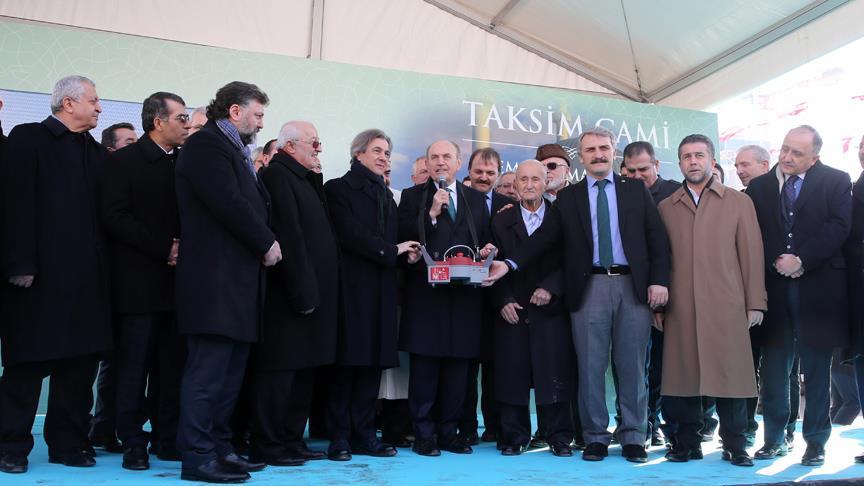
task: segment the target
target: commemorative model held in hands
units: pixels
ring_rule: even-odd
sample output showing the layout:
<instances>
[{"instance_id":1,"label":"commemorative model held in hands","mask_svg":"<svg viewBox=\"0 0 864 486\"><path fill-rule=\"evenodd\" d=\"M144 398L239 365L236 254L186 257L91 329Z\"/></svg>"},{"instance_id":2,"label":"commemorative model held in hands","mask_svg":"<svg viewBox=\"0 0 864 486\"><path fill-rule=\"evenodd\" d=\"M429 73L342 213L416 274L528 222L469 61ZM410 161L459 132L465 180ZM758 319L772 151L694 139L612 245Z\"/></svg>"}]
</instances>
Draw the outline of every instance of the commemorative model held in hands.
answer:
<instances>
[{"instance_id":1,"label":"commemorative model held in hands","mask_svg":"<svg viewBox=\"0 0 864 486\"><path fill-rule=\"evenodd\" d=\"M430 256L425 247L421 245L422 254L427 267L427 281L432 286L453 284L480 286L488 276L491 264L498 250L492 249L484 261L480 259L479 252L465 245L455 245L444 252L443 261L436 261Z\"/></svg>"}]
</instances>

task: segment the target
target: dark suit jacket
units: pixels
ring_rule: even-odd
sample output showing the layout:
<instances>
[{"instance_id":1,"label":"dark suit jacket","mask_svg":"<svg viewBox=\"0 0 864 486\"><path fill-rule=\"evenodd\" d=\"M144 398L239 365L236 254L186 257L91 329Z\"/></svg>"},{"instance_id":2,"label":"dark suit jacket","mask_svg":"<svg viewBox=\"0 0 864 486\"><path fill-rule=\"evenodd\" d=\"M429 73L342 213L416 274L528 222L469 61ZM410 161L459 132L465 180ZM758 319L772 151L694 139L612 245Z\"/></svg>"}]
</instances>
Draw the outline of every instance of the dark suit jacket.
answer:
<instances>
[{"instance_id":1,"label":"dark suit jacket","mask_svg":"<svg viewBox=\"0 0 864 486\"><path fill-rule=\"evenodd\" d=\"M546 254L532 266L507 276L489 289L495 310L494 353L495 393L498 400L506 403L528 406L530 387L535 388L535 399L539 405L570 401L574 390L575 364L570 321L563 303L564 281L561 264L563 259L561 248L556 248ZM492 224L493 242L499 250L501 258L506 258L529 239L519 204L494 216ZM521 320L515 325L508 324L500 315L501 308L512 301L524 307L518 311ZM553 297L549 304L539 307L530 303L531 296L538 287L551 292ZM544 200L548 217L552 205Z\"/></svg>"},{"instance_id":2,"label":"dark suit jacket","mask_svg":"<svg viewBox=\"0 0 864 486\"><path fill-rule=\"evenodd\" d=\"M406 282L403 301L400 334L400 349L425 356L440 357L477 358L480 351L480 335L483 306L481 289L465 286L440 286L433 288L427 282L427 267L422 260L415 264L406 266ZM478 245L482 247L489 242L489 217L483 194L471 188L456 184L458 193L456 222L451 221L445 210L437 219L437 225L433 226L428 214L437 185L431 180L424 184L403 190L398 210L399 218L399 241L421 241L417 217L422 214L422 223L425 229L427 250L434 259L440 260L448 248L455 245L474 246L469 230L468 219L469 207L478 236Z\"/></svg>"},{"instance_id":3,"label":"dark suit jacket","mask_svg":"<svg viewBox=\"0 0 864 486\"><path fill-rule=\"evenodd\" d=\"M102 186L102 220L108 235L112 266L112 286L115 313L150 313L174 310L174 268L166 264L175 237L180 239L180 228L175 189L174 170L178 149L169 155L145 134L139 141L111 154L105 168Z\"/></svg>"},{"instance_id":4,"label":"dark suit jacket","mask_svg":"<svg viewBox=\"0 0 864 486\"><path fill-rule=\"evenodd\" d=\"M781 254L792 253L801 258L805 272L796 282L799 287L799 311L800 327L799 340L811 346L825 348L847 345L849 337L848 308L846 297L846 264L842 249L849 235L851 224L851 182L847 174L818 162L807 171L796 202L795 219L791 232L794 236L794 248L786 248L786 230L781 208L780 183L777 176L777 166L767 173L751 181L746 192L753 200L762 233L766 268L766 289L768 293L768 311L762 326L762 344L770 346L782 345L789 328L786 324L787 290L792 279L781 276L772 265Z\"/></svg>"},{"instance_id":5,"label":"dark suit jacket","mask_svg":"<svg viewBox=\"0 0 864 486\"><path fill-rule=\"evenodd\" d=\"M273 229L282 248L283 260L269 270L263 334L262 339L255 352L257 365L266 370L290 370L321 366L334 363L337 343L337 322L340 305L338 274L339 256L337 242L330 223L328 204L324 193L322 176L305 168L291 156L279 150L262 173L262 178L273 199ZM309 315L300 312L315 308Z\"/></svg>"},{"instance_id":6,"label":"dark suit jacket","mask_svg":"<svg viewBox=\"0 0 864 486\"><path fill-rule=\"evenodd\" d=\"M676 181L663 179L662 177L658 176L658 178L655 182L649 189L649 191L656 206L665 199L673 194L677 189L681 187L681 183Z\"/></svg>"},{"instance_id":7,"label":"dark suit jacket","mask_svg":"<svg viewBox=\"0 0 864 486\"><path fill-rule=\"evenodd\" d=\"M350 169L343 177L328 181L324 187L336 236L341 250L341 285L344 314L339 325L339 337L336 363L343 365L393 367L398 365L396 309L397 299L397 251L398 223L397 206L383 180L358 162L353 162ZM379 197L382 204L379 214Z\"/></svg>"},{"instance_id":8,"label":"dark suit jacket","mask_svg":"<svg viewBox=\"0 0 864 486\"><path fill-rule=\"evenodd\" d=\"M588 181L594 181L590 176L560 191L555 203L541 226L527 243L514 251L510 258L520 269L533 265L546 253L564 245L565 294L566 309L571 313L581 308L583 293L593 266L593 241L588 193ZM647 289L649 285L669 286L670 249L665 229L653 200L642 181L615 176L619 227L624 252L631 269L635 295L640 302L647 303Z\"/></svg>"},{"instance_id":9,"label":"dark suit jacket","mask_svg":"<svg viewBox=\"0 0 864 486\"><path fill-rule=\"evenodd\" d=\"M272 231L268 228L270 199L265 187L249 170L244 156L211 120L205 126L186 141L177 162L175 176L178 210L183 231L176 273L176 307L179 332L190 335L204 334L223 336L242 342L254 342L258 340L266 274L261 260L276 239Z\"/></svg>"},{"instance_id":10,"label":"dark suit jacket","mask_svg":"<svg viewBox=\"0 0 864 486\"><path fill-rule=\"evenodd\" d=\"M4 365L52 360L108 351L112 346L108 258L99 215L98 185L105 152L89 133L72 133L57 119L48 116L43 122L18 125L11 132L2 157L3 216L2 288L3 299L0 332ZM35 275L34 284L29 288L13 287L7 278L18 275Z\"/></svg>"}]
</instances>

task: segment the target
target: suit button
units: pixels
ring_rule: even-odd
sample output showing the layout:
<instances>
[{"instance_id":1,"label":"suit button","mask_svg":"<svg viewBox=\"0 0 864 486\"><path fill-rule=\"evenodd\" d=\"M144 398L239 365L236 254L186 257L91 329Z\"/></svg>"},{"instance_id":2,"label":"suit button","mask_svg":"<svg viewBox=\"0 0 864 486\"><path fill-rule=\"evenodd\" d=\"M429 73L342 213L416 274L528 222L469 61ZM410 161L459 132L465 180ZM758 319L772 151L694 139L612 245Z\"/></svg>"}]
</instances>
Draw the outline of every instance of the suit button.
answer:
<instances>
[{"instance_id":1,"label":"suit button","mask_svg":"<svg viewBox=\"0 0 864 486\"><path fill-rule=\"evenodd\" d=\"M530 319L526 318L525 320L524 318L524 323L526 324L530 324Z\"/></svg>"},{"instance_id":2,"label":"suit button","mask_svg":"<svg viewBox=\"0 0 864 486\"><path fill-rule=\"evenodd\" d=\"M791 245L787 245L786 247L787 249L791 249Z\"/></svg>"},{"instance_id":3,"label":"suit button","mask_svg":"<svg viewBox=\"0 0 864 486\"><path fill-rule=\"evenodd\" d=\"M384 256L385 252L383 250L379 250L379 256Z\"/></svg>"},{"instance_id":4,"label":"suit button","mask_svg":"<svg viewBox=\"0 0 864 486\"><path fill-rule=\"evenodd\" d=\"M788 233L788 237L791 238L793 237L793 234L792 233Z\"/></svg>"}]
</instances>

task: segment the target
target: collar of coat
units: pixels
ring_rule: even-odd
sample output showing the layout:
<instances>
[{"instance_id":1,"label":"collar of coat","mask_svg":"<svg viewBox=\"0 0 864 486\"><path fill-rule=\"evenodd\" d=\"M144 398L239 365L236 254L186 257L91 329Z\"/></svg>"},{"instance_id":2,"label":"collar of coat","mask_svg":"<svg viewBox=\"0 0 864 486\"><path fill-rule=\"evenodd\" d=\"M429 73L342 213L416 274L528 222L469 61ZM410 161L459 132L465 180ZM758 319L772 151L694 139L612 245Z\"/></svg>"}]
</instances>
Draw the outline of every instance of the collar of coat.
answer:
<instances>
[{"instance_id":1,"label":"collar of coat","mask_svg":"<svg viewBox=\"0 0 864 486\"><path fill-rule=\"evenodd\" d=\"M689 201L693 206L694 211L695 209L695 204L690 193L685 181L669 198L676 204L683 201ZM722 199L727 188L722 184L715 181L711 180L703 190L700 196L700 203L709 191L714 193Z\"/></svg>"},{"instance_id":2,"label":"collar of coat","mask_svg":"<svg viewBox=\"0 0 864 486\"><path fill-rule=\"evenodd\" d=\"M171 154L166 153L160 146L149 137L149 134L145 133L136 143L146 158L147 162L154 163L165 157L175 160L178 155L179 155L180 147L174 149Z\"/></svg>"},{"instance_id":3,"label":"collar of coat","mask_svg":"<svg viewBox=\"0 0 864 486\"><path fill-rule=\"evenodd\" d=\"M270 162L271 165L275 163L283 166L287 168L297 176L297 177L305 179L320 175L305 167L292 156L279 149L273 157Z\"/></svg>"},{"instance_id":4,"label":"collar of coat","mask_svg":"<svg viewBox=\"0 0 864 486\"><path fill-rule=\"evenodd\" d=\"M358 189L368 182L373 184L374 187L386 190L387 188L382 177L374 173L355 158L352 158L349 170L346 174L346 181L353 187Z\"/></svg>"},{"instance_id":5,"label":"collar of coat","mask_svg":"<svg viewBox=\"0 0 864 486\"><path fill-rule=\"evenodd\" d=\"M52 115L49 115L42 123L55 137L59 137L67 133L73 134L64 123ZM97 146L102 147L92 136L89 131L81 132L85 141L89 142Z\"/></svg>"}]
</instances>

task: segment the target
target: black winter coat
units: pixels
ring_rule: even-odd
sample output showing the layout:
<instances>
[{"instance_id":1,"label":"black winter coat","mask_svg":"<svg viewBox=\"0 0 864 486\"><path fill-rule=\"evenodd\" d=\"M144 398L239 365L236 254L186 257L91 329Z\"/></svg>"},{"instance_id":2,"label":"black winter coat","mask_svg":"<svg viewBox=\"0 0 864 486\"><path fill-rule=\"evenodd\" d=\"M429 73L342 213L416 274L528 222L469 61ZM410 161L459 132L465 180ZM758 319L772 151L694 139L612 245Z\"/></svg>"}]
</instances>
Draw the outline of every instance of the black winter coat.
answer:
<instances>
[{"instance_id":1,"label":"black winter coat","mask_svg":"<svg viewBox=\"0 0 864 486\"><path fill-rule=\"evenodd\" d=\"M786 325L786 316L788 287L792 279L780 275L772 266L780 254L789 253L800 256L805 273L796 280L799 287L799 312L800 328L798 339L809 346L826 349L848 346L849 330L846 278L846 262L842 251L850 232L852 212L851 182L848 174L818 162L807 171L795 204L794 224L789 232L793 235L794 245L786 245L787 233L781 207L780 181L777 176L777 166L767 173L752 180L746 192L753 200L762 233L765 256L766 289L768 294L768 310L761 326L761 345L766 346L780 346L787 338L790 327Z\"/></svg>"},{"instance_id":2,"label":"black winter coat","mask_svg":"<svg viewBox=\"0 0 864 486\"><path fill-rule=\"evenodd\" d=\"M563 304L563 288L562 251L554 248L531 267L508 275L490 288L497 313L494 335L495 388L496 398L505 403L528 406L530 388L534 386L536 402L542 405L570 401L573 395L576 367L570 320ZM501 258L507 258L512 251L525 243L529 237L518 205L495 216L492 223L493 239ZM524 308L517 311L521 320L513 326L500 316L500 309L513 301ZM539 307L529 302L536 288L542 288L554 295L549 304ZM547 217L551 204L545 201Z\"/></svg>"},{"instance_id":3,"label":"black winter coat","mask_svg":"<svg viewBox=\"0 0 864 486\"><path fill-rule=\"evenodd\" d=\"M108 236L112 267L112 287L114 311L120 313L154 313L174 310L175 270L167 262L174 238L181 238L174 177L175 161L180 148L167 155L146 133L139 141L111 154L105 167L102 188L102 220Z\"/></svg>"},{"instance_id":4,"label":"black winter coat","mask_svg":"<svg viewBox=\"0 0 864 486\"><path fill-rule=\"evenodd\" d=\"M397 282L396 278L398 222L397 207L383 180L356 160L344 177L328 181L324 186L333 226L341 252L341 290L344 312L339 324L337 355L336 362L341 365L388 367L398 367L396 310L397 298Z\"/></svg>"},{"instance_id":5,"label":"black winter coat","mask_svg":"<svg viewBox=\"0 0 864 486\"><path fill-rule=\"evenodd\" d=\"M176 274L176 310L180 334L224 336L237 341L250 343L258 340L265 287L265 270L261 260L275 241L274 233L268 228L270 199L264 186L249 169L243 152L232 144L212 120L186 141L177 162L175 180L180 223L183 230Z\"/></svg>"},{"instance_id":6,"label":"black winter coat","mask_svg":"<svg viewBox=\"0 0 864 486\"><path fill-rule=\"evenodd\" d=\"M108 255L99 215L98 181L106 153L89 133L72 133L56 118L48 117L43 122L17 125L9 135L2 159L3 214L2 291L2 320L0 324L0 336L4 366L73 357L109 351L112 345ZM7 282L10 276L35 275L34 284L29 288L16 287Z\"/></svg>"},{"instance_id":7,"label":"black winter coat","mask_svg":"<svg viewBox=\"0 0 864 486\"><path fill-rule=\"evenodd\" d=\"M269 270L262 340L255 350L256 364L261 370L289 370L316 367L334 363L336 355L337 333L337 322L340 306L338 276L338 248L332 229L321 175L307 169L292 157L280 151L275 155L266 169L260 173L273 201L273 215L272 226L282 250L283 260ZM315 309L309 315L300 312Z\"/></svg>"},{"instance_id":8,"label":"black winter coat","mask_svg":"<svg viewBox=\"0 0 864 486\"><path fill-rule=\"evenodd\" d=\"M427 282L427 266L422 260L415 264L406 266L406 283L403 298L399 349L424 356L476 359L480 354L481 324L483 316L483 294L481 289L468 286L440 286L433 288ZM468 224L470 211L477 234L477 245L481 248L490 241L488 224L489 218L484 196L480 192L457 183L456 219L453 223L445 211L437 219L437 223L434 227L428 214L437 186L431 179L426 184L412 187L403 191L398 209L400 241L412 240L421 242L419 220L424 226L427 251L437 260L441 259L447 249L455 245L474 247Z\"/></svg>"}]
</instances>

